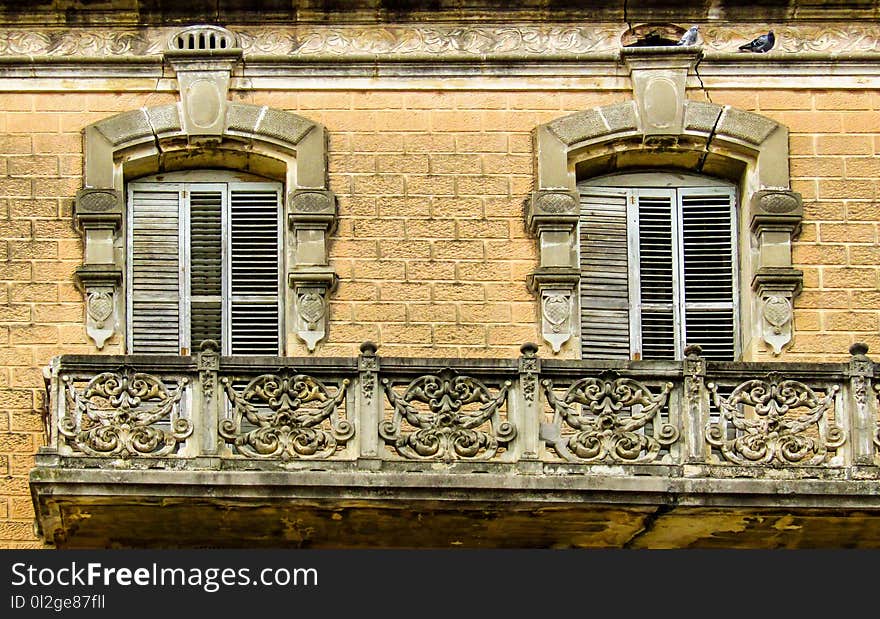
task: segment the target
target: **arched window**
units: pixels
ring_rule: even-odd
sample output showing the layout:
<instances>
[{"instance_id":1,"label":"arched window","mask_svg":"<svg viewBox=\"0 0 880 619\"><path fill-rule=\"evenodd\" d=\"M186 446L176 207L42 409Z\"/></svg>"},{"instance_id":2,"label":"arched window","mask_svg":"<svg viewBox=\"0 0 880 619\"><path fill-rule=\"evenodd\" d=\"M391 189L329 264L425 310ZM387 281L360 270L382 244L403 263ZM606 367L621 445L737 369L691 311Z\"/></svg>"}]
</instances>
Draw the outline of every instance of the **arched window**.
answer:
<instances>
[{"instance_id":1,"label":"arched window","mask_svg":"<svg viewBox=\"0 0 880 619\"><path fill-rule=\"evenodd\" d=\"M328 259L326 238L336 222L336 198L327 187L327 141L324 127L282 110L228 101L220 133L208 139L191 132L179 105L158 106L119 114L85 127L85 187L76 193L75 220L84 237L83 265L77 269L76 280L86 299L86 331L99 349L116 334L123 336L116 344L122 353L194 354L206 338L220 342L223 354L291 355L300 340L311 352L327 333L327 298L337 279Z\"/></svg>"},{"instance_id":2,"label":"arched window","mask_svg":"<svg viewBox=\"0 0 880 619\"><path fill-rule=\"evenodd\" d=\"M572 357L631 359L683 359L685 344L698 344L711 359L752 359L764 354L780 355L793 339L793 300L802 288L803 273L792 264L791 246L803 216L802 197L790 189L787 128L768 118L750 112L685 98L685 65L680 66L678 90L634 88L634 99L564 116L535 128L535 188L526 208L527 224L538 240L539 262L527 282L540 304L540 333L553 352ZM665 84L669 77L650 62L640 69L651 83ZM648 114L661 102L676 118Z\"/></svg>"},{"instance_id":3,"label":"arched window","mask_svg":"<svg viewBox=\"0 0 880 619\"><path fill-rule=\"evenodd\" d=\"M127 349L129 353L188 354L209 339L220 342L223 355L279 355L283 349L283 222L281 184L245 174L203 170L162 174L127 183L127 322Z\"/></svg>"},{"instance_id":4,"label":"arched window","mask_svg":"<svg viewBox=\"0 0 880 619\"><path fill-rule=\"evenodd\" d=\"M645 173L615 174L578 182L580 201L579 236L581 353L584 358L681 359L686 344L700 344L707 358L733 361L738 355L738 286L736 189L733 185L707 177L677 173Z\"/></svg>"}]
</instances>

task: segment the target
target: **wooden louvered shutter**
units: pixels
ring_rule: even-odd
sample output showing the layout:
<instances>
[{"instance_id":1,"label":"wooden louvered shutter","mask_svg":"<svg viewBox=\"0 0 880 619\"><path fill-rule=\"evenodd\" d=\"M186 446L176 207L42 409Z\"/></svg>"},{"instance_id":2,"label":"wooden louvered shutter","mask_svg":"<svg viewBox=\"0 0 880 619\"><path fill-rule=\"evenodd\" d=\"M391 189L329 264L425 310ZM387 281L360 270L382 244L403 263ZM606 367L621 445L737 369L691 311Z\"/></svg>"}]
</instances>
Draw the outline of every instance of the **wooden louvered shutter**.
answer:
<instances>
[{"instance_id":1,"label":"wooden louvered shutter","mask_svg":"<svg viewBox=\"0 0 880 619\"><path fill-rule=\"evenodd\" d=\"M279 310L280 266L280 190L278 185L269 183L230 183L230 239L229 281L230 297L228 329L231 354L251 354L280 355L280 340L281 316Z\"/></svg>"},{"instance_id":2,"label":"wooden louvered shutter","mask_svg":"<svg viewBox=\"0 0 880 619\"><path fill-rule=\"evenodd\" d=\"M725 188L688 188L679 190L681 210L683 259L684 263L684 341L689 344L700 344L704 356L711 359L733 360L736 354L735 337L736 265L733 191Z\"/></svg>"},{"instance_id":3,"label":"wooden louvered shutter","mask_svg":"<svg viewBox=\"0 0 880 619\"><path fill-rule=\"evenodd\" d=\"M674 359L681 356L678 333L679 329L678 315L680 269L677 249L678 225L676 213L677 207L674 190L653 189L633 190L630 233L637 238L633 241L638 269L633 269L631 274L639 284L632 286L632 299L634 310L633 322L640 325L632 330L641 337L633 339L634 356L646 359Z\"/></svg>"},{"instance_id":4,"label":"wooden louvered shutter","mask_svg":"<svg viewBox=\"0 0 880 619\"><path fill-rule=\"evenodd\" d=\"M185 297L185 283L180 273L182 193L179 185L137 184L129 188L129 209L128 218L130 249L127 274L130 293L128 297L129 335L128 350L137 354L180 354L182 301Z\"/></svg>"},{"instance_id":5,"label":"wooden louvered shutter","mask_svg":"<svg viewBox=\"0 0 880 619\"><path fill-rule=\"evenodd\" d=\"M222 343L223 329L223 237L226 190L224 185L215 186L195 184L190 186L188 197L190 217L190 237L188 263L190 267L190 341L192 351L198 351L203 341L209 339Z\"/></svg>"},{"instance_id":6,"label":"wooden louvered shutter","mask_svg":"<svg viewBox=\"0 0 880 619\"><path fill-rule=\"evenodd\" d=\"M628 359L630 355L627 220L627 194L625 190L584 187L581 190L580 237L581 303L581 345L583 358L615 358Z\"/></svg>"}]
</instances>

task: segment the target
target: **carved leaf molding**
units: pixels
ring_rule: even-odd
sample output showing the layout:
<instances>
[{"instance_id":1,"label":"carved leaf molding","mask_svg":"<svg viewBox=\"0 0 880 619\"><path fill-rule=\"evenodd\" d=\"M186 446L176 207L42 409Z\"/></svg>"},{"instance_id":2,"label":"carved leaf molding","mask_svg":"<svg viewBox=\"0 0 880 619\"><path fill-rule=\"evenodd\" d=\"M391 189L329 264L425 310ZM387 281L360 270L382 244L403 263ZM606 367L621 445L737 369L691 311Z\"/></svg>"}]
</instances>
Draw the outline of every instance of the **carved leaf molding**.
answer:
<instances>
[{"instance_id":1,"label":"carved leaf molding","mask_svg":"<svg viewBox=\"0 0 880 619\"><path fill-rule=\"evenodd\" d=\"M467 25L452 24L397 26L350 25L346 26L301 26L235 29L245 54L284 55L300 56L360 54L398 56L508 55L513 54L546 58L565 55L617 51L626 25L599 23L593 25L565 24ZM165 50L168 38L180 28L154 28L110 31L97 28L60 29L48 28L42 31L9 28L0 30L0 56L46 55L51 56L107 56L160 54ZM876 24L851 24L841 27L808 23L775 28L777 43L772 53L830 52L880 52L880 27ZM735 52L738 46L753 39L756 33L751 29L718 26L702 28L701 43L705 49Z\"/></svg>"}]
</instances>

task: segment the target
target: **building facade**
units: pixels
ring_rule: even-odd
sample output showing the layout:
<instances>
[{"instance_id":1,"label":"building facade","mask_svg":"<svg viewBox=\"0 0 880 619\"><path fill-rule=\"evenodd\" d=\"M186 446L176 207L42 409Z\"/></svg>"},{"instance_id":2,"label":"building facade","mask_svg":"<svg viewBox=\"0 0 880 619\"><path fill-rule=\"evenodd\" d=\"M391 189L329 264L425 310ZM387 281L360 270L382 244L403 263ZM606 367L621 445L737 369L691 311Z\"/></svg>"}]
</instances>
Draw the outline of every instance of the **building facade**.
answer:
<instances>
[{"instance_id":1,"label":"building facade","mask_svg":"<svg viewBox=\"0 0 880 619\"><path fill-rule=\"evenodd\" d=\"M525 3L510 9L491 2L421 3L217 3L183 10L134 0L103 3L45 3L22 12L6 1L0 14L0 105L2 244L0 419L0 545L7 547L267 546L748 547L877 546L880 542L880 419L870 351L880 349L880 254L877 201L880 166L880 29L876 3L769 2L758 8L718 4L685 10L672 3ZM772 29L776 41L766 54L739 48ZM691 25L700 26L695 44L677 44Z\"/></svg>"}]
</instances>

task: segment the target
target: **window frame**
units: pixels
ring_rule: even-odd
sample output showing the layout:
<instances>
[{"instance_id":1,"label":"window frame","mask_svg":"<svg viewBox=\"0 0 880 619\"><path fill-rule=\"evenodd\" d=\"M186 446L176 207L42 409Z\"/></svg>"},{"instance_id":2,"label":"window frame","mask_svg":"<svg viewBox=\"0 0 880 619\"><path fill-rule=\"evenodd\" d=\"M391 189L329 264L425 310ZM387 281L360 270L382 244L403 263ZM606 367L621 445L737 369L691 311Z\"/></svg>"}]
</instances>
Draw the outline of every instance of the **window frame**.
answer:
<instances>
[{"instance_id":1,"label":"window frame","mask_svg":"<svg viewBox=\"0 0 880 619\"><path fill-rule=\"evenodd\" d=\"M232 269L231 224L232 192L244 188L251 190L275 190L278 210L277 221L277 319L278 347L274 355L283 355L287 345L285 275L287 271L286 230L286 212L284 183L245 173L221 170L206 169L202 170L189 170L148 176L128 181L125 188L125 269L123 287L126 327L124 340L126 354L134 354L133 286L134 256L134 209L132 205L133 193L139 189L178 192L178 276L179 280L178 329L178 354L193 354L191 326L192 316L191 265L191 186L201 192L218 191L221 197L221 340L221 355L232 355ZM241 300L247 301L251 298L245 294Z\"/></svg>"},{"instance_id":2,"label":"window frame","mask_svg":"<svg viewBox=\"0 0 880 619\"><path fill-rule=\"evenodd\" d=\"M688 344L687 312L713 309L730 310L732 314L733 342L733 360L741 359L743 347L742 305L742 270L740 245L742 208L739 201L740 189L732 183L708 176L661 170L618 173L582 180L577 183L577 192L582 199L587 188L595 195L623 196L626 214L628 327L629 331L629 360L643 360L643 343L641 283L641 269L639 197L654 197L668 200L671 207L672 247L672 302L674 359L684 359L684 349ZM729 308L723 307L728 301L715 303L687 302L685 290L685 271L683 198L689 194L730 196L730 232L732 292ZM583 283L584 277L582 255L584 216L579 215L575 231L577 258L580 274L577 285L578 315L582 317L584 297ZM582 320L578 321L579 358L584 358L584 325Z\"/></svg>"}]
</instances>

